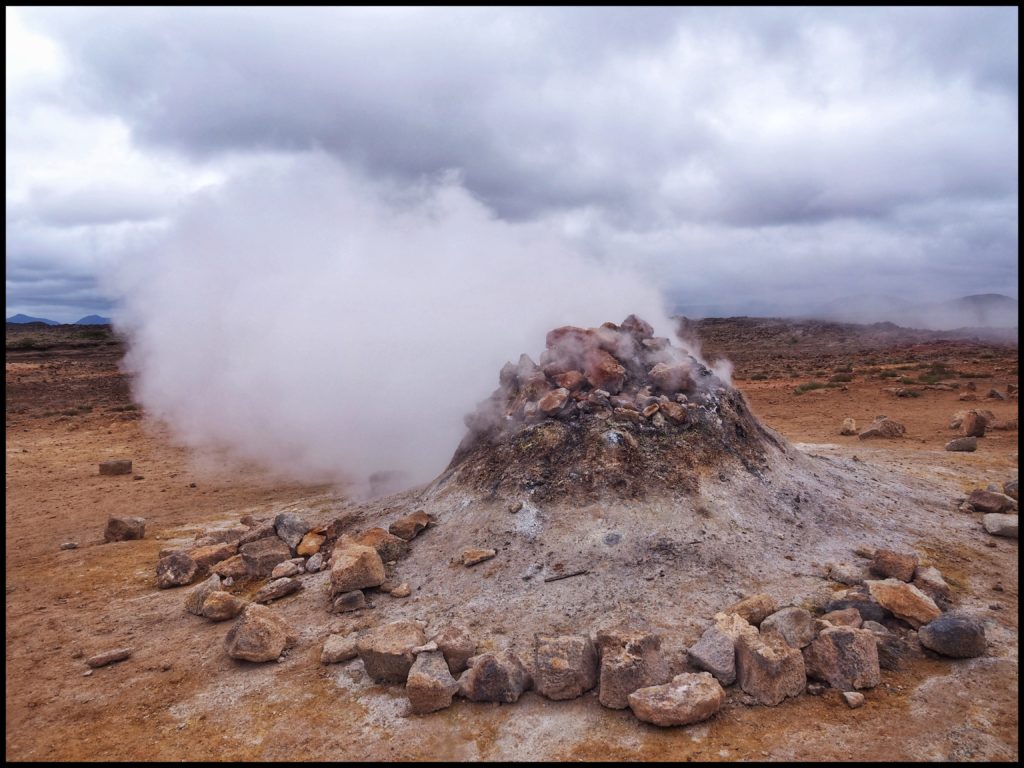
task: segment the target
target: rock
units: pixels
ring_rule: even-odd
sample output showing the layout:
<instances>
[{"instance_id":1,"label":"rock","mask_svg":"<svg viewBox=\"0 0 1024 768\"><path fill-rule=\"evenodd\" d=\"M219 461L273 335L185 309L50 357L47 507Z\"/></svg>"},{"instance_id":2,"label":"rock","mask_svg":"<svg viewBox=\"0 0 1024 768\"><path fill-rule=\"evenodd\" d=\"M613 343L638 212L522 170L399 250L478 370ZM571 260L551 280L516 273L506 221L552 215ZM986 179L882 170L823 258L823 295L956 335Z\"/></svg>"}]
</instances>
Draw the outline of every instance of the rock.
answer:
<instances>
[{"instance_id":1,"label":"rock","mask_svg":"<svg viewBox=\"0 0 1024 768\"><path fill-rule=\"evenodd\" d=\"M814 631L813 618L807 610L799 607L791 606L782 609L772 614L762 621L760 627L761 633L774 632L779 633L789 646L795 648L805 648L814 638Z\"/></svg>"},{"instance_id":2,"label":"rock","mask_svg":"<svg viewBox=\"0 0 1024 768\"><path fill-rule=\"evenodd\" d=\"M472 701L486 701L508 703L514 703L530 684L530 675L526 668L515 654L510 649L498 652L480 654L469 659L467 668L460 677L458 682L460 695Z\"/></svg>"},{"instance_id":3,"label":"rock","mask_svg":"<svg viewBox=\"0 0 1024 768\"><path fill-rule=\"evenodd\" d=\"M406 682L406 693L409 699L411 711L416 714L423 714L450 707L454 695L459 689L459 684L452 676L441 651L419 652L409 672Z\"/></svg>"},{"instance_id":4,"label":"rock","mask_svg":"<svg viewBox=\"0 0 1024 768\"><path fill-rule=\"evenodd\" d=\"M916 554L910 553L902 553L887 549L877 549L869 567L871 572L884 578L895 578L908 583L913 577L914 571L918 564L919 560Z\"/></svg>"},{"instance_id":5,"label":"rock","mask_svg":"<svg viewBox=\"0 0 1024 768\"><path fill-rule=\"evenodd\" d=\"M213 544L233 544L237 545L240 539L249 532L249 528L245 526L233 526L229 528L213 530L207 532L202 536L196 538L196 546L207 546Z\"/></svg>"},{"instance_id":6,"label":"rock","mask_svg":"<svg viewBox=\"0 0 1024 768\"><path fill-rule=\"evenodd\" d=\"M284 512L276 516L273 523L277 536L289 546L290 550L294 551L312 526L296 513Z\"/></svg>"},{"instance_id":7,"label":"rock","mask_svg":"<svg viewBox=\"0 0 1024 768\"><path fill-rule=\"evenodd\" d=\"M866 700L864 695L858 692L852 691L845 691L842 695L846 703L852 710L863 706Z\"/></svg>"},{"instance_id":8,"label":"rock","mask_svg":"<svg viewBox=\"0 0 1024 768\"><path fill-rule=\"evenodd\" d=\"M942 613L933 600L914 586L892 578L881 581L869 581L865 583L872 597L881 605L897 617L907 622L915 629L937 618Z\"/></svg>"},{"instance_id":9,"label":"rock","mask_svg":"<svg viewBox=\"0 0 1024 768\"><path fill-rule=\"evenodd\" d=\"M336 595L345 592L379 586L386 578L385 568L382 560L375 548L356 543L350 536L342 536L336 545L332 556L331 579L332 593Z\"/></svg>"},{"instance_id":10,"label":"rock","mask_svg":"<svg viewBox=\"0 0 1024 768\"><path fill-rule=\"evenodd\" d=\"M248 568L244 560L241 555L236 555L214 565L211 569L211 572L220 576L225 579L229 578L234 579L245 578L248 574Z\"/></svg>"},{"instance_id":11,"label":"rock","mask_svg":"<svg viewBox=\"0 0 1024 768\"><path fill-rule=\"evenodd\" d=\"M496 556L496 550L492 549L472 548L464 550L462 557L462 562L464 566L469 567L490 559Z\"/></svg>"},{"instance_id":12,"label":"rock","mask_svg":"<svg viewBox=\"0 0 1024 768\"><path fill-rule=\"evenodd\" d=\"M132 473L132 460L109 460L99 463L99 475L120 475Z\"/></svg>"},{"instance_id":13,"label":"rock","mask_svg":"<svg viewBox=\"0 0 1024 768\"><path fill-rule=\"evenodd\" d=\"M871 631L849 627L834 627L823 630L817 638L803 651L807 676L829 683L834 688L845 691L876 686L881 681L876 639Z\"/></svg>"},{"instance_id":14,"label":"rock","mask_svg":"<svg viewBox=\"0 0 1024 768\"><path fill-rule=\"evenodd\" d=\"M669 667L661 653L661 640L658 635L641 631L613 629L598 631L597 642L600 653L599 700L602 705L614 709L623 709L628 707L628 695L638 689L663 684L671 679Z\"/></svg>"},{"instance_id":15,"label":"rock","mask_svg":"<svg viewBox=\"0 0 1024 768\"><path fill-rule=\"evenodd\" d=\"M656 363L648 372L649 378L656 389L668 395L673 395L678 392L687 392L692 390L694 386L690 365L683 363L668 364L664 363Z\"/></svg>"},{"instance_id":16,"label":"rock","mask_svg":"<svg viewBox=\"0 0 1024 768\"><path fill-rule=\"evenodd\" d=\"M315 530L311 530L306 533L296 548L296 553L301 556L310 557L319 553L321 547L326 540L326 536L322 533Z\"/></svg>"},{"instance_id":17,"label":"rock","mask_svg":"<svg viewBox=\"0 0 1024 768\"><path fill-rule=\"evenodd\" d=\"M325 641L322 650L320 660L322 664L330 664L344 662L355 658L358 654L357 646L358 636L353 635L331 634Z\"/></svg>"},{"instance_id":18,"label":"rock","mask_svg":"<svg viewBox=\"0 0 1024 768\"><path fill-rule=\"evenodd\" d=\"M584 372L588 383L595 389L600 389L615 395L620 392L625 381L626 369L608 352L598 349L587 355Z\"/></svg>"},{"instance_id":19,"label":"rock","mask_svg":"<svg viewBox=\"0 0 1024 768\"><path fill-rule=\"evenodd\" d=\"M276 537L270 538L264 538L239 546L239 552L246 566L248 574L254 577L261 578L268 576L278 564L291 558L291 551L288 544Z\"/></svg>"},{"instance_id":20,"label":"rock","mask_svg":"<svg viewBox=\"0 0 1024 768\"><path fill-rule=\"evenodd\" d=\"M404 683L415 660L412 649L423 644L426 639L421 625L412 621L397 621L368 630L357 642L357 651L364 664L367 674L376 682L395 682Z\"/></svg>"},{"instance_id":21,"label":"rock","mask_svg":"<svg viewBox=\"0 0 1024 768\"><path fill-rule=\"evenodd\" d=\"M276 537L276 532L272 523L264 523L262 524L257 524L252 528L238 540L238 545L240 549L245 545L263 539Z\"/></svg>"},{"instance_id":22,"label":"rock","mask_svg":"<svg viewBox=\"0 0 1024 768\"><path fill-rule=\"evenodd\" d=\"M157 586L161 589L190 584L197 571L197 565L185 552L175 552L159 560L156 567Z\"/></svg>"},{"instance_id":23,"label":"rock","mask_svg":"<svg viewBox=\"0 0 1024 768\"><path fill-rule=\"evenodd\" d=\"M971 658L984 655L987 643L984 626L981 622L969 616L953 614L946 614L920 628L918 635L921 645L940 654L954 658Z\"/></svg>"},{"instance_id":24,"label":"rock","mask_svg":"<svg viewBox=\"0 0 1024 768\"><path fill-rule=\"evenodd\" d=\"M308 573L314 573L318 572L323 568L324 562L322 553L318 552L308 558L306 565L306 569Z\"/></svg>"},{"instance_id":25,"label":"rock","mask_svg":"<svg viewBox=\"0 0 1024 768\"><path fill-rule=\"evenodd\" d=\"M399 598L408 597L411 593L411 589L408 583L402 583L392 589L390 593L392 597Z\"/></svg>"},{"instance_id":26,"label":"rock","mask_svg":"<svg viewBox=\"0 0 1024 768\"><path fill-rule=\"evenodd\" d=\"M261 603L266 603L293 593L301 589L302 585L301 581L297 579L284 577L285 578L279 578L267 584L258 591L253 598L254 602Z\"/></svg>"},{"instance_id":27,"label":"rock","mask_svg":"<svg viewBox=\"0 0 1024 768\"><path fill-rule=\"evenodd\" d=\"M857 429L855 420L851 418L846 418L842 423L840 431L840 435L848 436L857 434Z\"/></svg>"},{"instance_id":28,"label":"rock","mask_svg":"<svg viewBox=\"0 0 1024 768\"><path fill-rule=\"evenodd\" d=\"M278 564L273 570L270 575L270 579L277 579L295 576L300 573L300 566L289 560Z\"/></svg>"},{"instance_id":29,"label":"rock","mask_svg":"<svg viewBox=\"0 0 1024 768\"><path fill-rule=\"evenodd\" d=\"M288 624L271 609L263 605L249 604L229 630L224 640L224 646L227 653L231 658L257 662L275 661L285 649L297 641L297 637Z\"/></svg>"},{"instance_id":30,"label":"rock","mask_svg":"<svg viewBox=\"0 0 1024 768\"><path fill-rule=\"evenodd\" d=\"M217 622L235 618L245 609L249 602L225 591L216 591L209 594L204 601L201 608L201 615L209 620Z\"/></svg>"},{"instance_id":31,"label":"rock","mask_svg":"<svg viewBox=\"0 0 1024 768\"><path fill-rule=\"evenodd\" d=\"M1010 418L1008 419L998 419L992 422L987 427L992 430L1003 431L1019 431L1019 420L1016 418Z\"/></svg>"},{"instance_id":32,"label":"rock","mask_svg":"<svg viewBox=\"0 0 1024 768\"><path fill-rule=\"evenodd\" d=\"M564 373L556 375L552 377L557 386L570 392L574 392L582 387L585 381L584 375L578 371L571 370Z\"/></svg>"},{"instance_id":33,"label":"rock","mask_svg":"<svg viewBox=\"0 0 1024 768\"><path fill-rule=\"evenodd\" d=\"M332 612L337 613L343 613L361 609L367 606L364 593L360 590L353 590L341 594L334 598L332 605Z\"/></svg>"},{"instance_id":34,"label":"rock","mask_svg":"<svg viewBox=\"0 0 1024 768\"><path fill-rule=\"evenodd\" d=\"M764 619L776 611L777 607L774 598L766 594L757 594L739 601L724 610L724 614L737 614L753 626L758 626Z\"/></svg>"},{"instance_id":35,"label":"rock","mask_svg":"<svg viewBox=\"0 0 1024 768\"><path fill-rule=\"evenodd\" d=\"M1003 490L1004 494L1010 497L1015 501L1019 501L1018 480L1014 479L1004 483Z\"/></svg>"},{"instance_id":36,"label":"rock","mask_svg":"<svg viewBox=\"0 0 1024 768\"><path fill-rule=\"evenodd\" d=\"M410 541L433 522L433 517L421 510L405 516L390 525L388 531L392 534L407 541Z\"/></svg>"},{"instance_id":37,"label":"rock","mask_svg":"<svg viewBox=\"0 0 1024 768\"><path fill-rule=\"evenodd\" d=\"M476 655L476 643L471 637L466 629L458 625L447 625L431 639L442 653L453 675L458 675L467 668L468 659Z\"/></svg>"},{"instance_id":38,"label":"rock","mask_svg":"<svg viewBox=\"0 0 1024 768\"><path fill-rule=\"evenodd\" d=\"M824 610L825 614L852 607L856 608L862 619L882 622L892 618L892 614L885 608L872 600L865 587L859 587L855 589L863 589L863 593L848 589L844 595L838 595L826 603Z\"/></svg>"},{"instance_id":39,"label":"rock","mask_svg":"<svg viewBox=\"0 0 1024 768\"><path fill-rule=\"evenodd\" d=\"M86 664L91 668L98 668L116 662L130 658L133 652L131 648L118 648L95 655L86 660Z\"/></svg>"},{"instance_id":40,"label":"rock","mask_svg":"<svg viewBox=\"0 0 1024 768\"><path fill-rule=\"evenodd\" d=\"M145 519L138 517L118 517L112 516L108 520L104 534L104 542L109 542L144 539Z\"/></svg>"},{"instance_id":41,"label":"rock","mask_svg":"<svg viewBox=\"0 0 1024 768\"><path fill-rule=\"evenodd\" d=\"M188 612L197 615L202 615L203 604L209 595L214 592L222 590L221 576L214 574L191 591L186 598L185 607Z\"/></svg>"},{"instance_id":42,"label":"rock","mask_svg":"<svg viewBox=\"0 0 1024 768\"><path fill-rule=\"evenodd\" d=\"M716 627L712 627L705 631L698 642L688 650L688 659L690 664L711 674L723 685L727 686L735 682L736 675L735 666L735 647L733 639Z\"/></svg>"},{"instance_id":43,"label":"rock","mask_svg":"<svg viewBox=\"0 0 1024 768\"><path fill-rule=\"evenodd\" d=\"M822 615L821 619L828 622L833 626L858 628L862 626L863 620L859 610L855 607L851 606L845 608L829 612Z\"/></svg>"},{"instance_id":44,"label":"rock","mask_svg":"<svg viewBox=\"0 0 1024 768\"><path fill-rule=\"evenodd\" d=\"M930 566L918 566L915 570L912 584L938 603L951 601L952 593L951 588L945 581L937 568Z\"/></svg>"},{"instance_id":45,"label":"rock","mask_svg":"<svg viewBox=\"0 0 1024 768\"><path fill-rule=\"evenodd\" d=\"M964 436L977 438L984 437L988 424L988 420L976 410L969 410L964 416L960 425L960 429Z\"/></svg>"},{"instance_id":46,"label":"rock","mask_svg":"<svg viewBox=\"0 0 1024 768\"><path fill-rule=\"evenodd\" d=\"M668 420L676 424L681 424L685 422L687 414L687 409L683 406L679 404L671 402L663 402L659 404L660 410Z\"/></svg>"},{"instance_id":47,"label":"rock","mask_svg":"<svg viewBox=\"0 0 1024 768\"><path fill-rule=\"evenodd\" d=\"M977 448L977 439L974 437L961 437L948 441L945 446L945 451L958 452L974 452Z\"/></svg>"},{"instance_id":48,"label":"rock","mask_svg":"<svg viewBox=\"0 0 1024 768\"><path fill-rule=\"evenodd\" d=\"M988 533L997 536L1011 538L1018 538L1018 515L989 513L982 516L982 522L985 529Z\"/></svg>"},{"instance_id":49,"label":"rock","mask_svg":"<svg viewBox=\"0 0 1024 768\"><path fill-rule=\"evenodd\" d=\"M987 398L1001 400L1006 400L1007 396L996 389L992 387L989 391L986 396Z\"/></svg>"},{"instance_id":50,"label":"rock","mask_svg":"<svg viewBox=\"0 0 1024 768\"><path fill-rule=\"evenodd\" d=\"M770 633L763 635L744 633L738 637L736 648L737 681L743 691L751 695L758 703L774 707L786 698L800 695L806 686L806 674L803 656L800 650L790 647L778 634Z\"/></svg>"},{"instance_id":51,"label":"rock","mask_svg":"<svg viewBox=\"0 0 1024 768\"><path fill-rule=\"evenodd\" d=\"M634 314L630 314L620 325L621 330L632 335L639 340L648 339L652 338L654 330L652 326L638 317Z\"/></svg>"},{"instance_id":52,"label":"rock","mask_svg":"<svg viewBox=\"0 0 1024 768\"><path fill-rule=\"evenodd\" d=\"M375 527L357 535L354 540L359 544L374 547L384 562L397 560L405 556L408 552L409 544L407 540L392 534L382 528Z\"/></svg>"},{"instance_id":53,"label":"rock","mask_svg":"<svg viewBox=\"0 0 1024 768\"><path fill-rule=\"evenodd\" d=\"M70 541L62 543L59 547L60 550L64 551L77 549L79 545L77 542Z\"/></svg>"},{"instance_id":54,"label":"rock","mask_svg":"<svg viewBox=\"0 0 1024 768\"><path fill-rule=\"evenodd\" d=\"M562 411L569 397L569 390L564 388L559 388L546 393L538 402L538 408L545 416L553 416Z\"/></svg>"},{"instance_id":55,"label":"rock","mask_svg":"<svg viewBox=\"0 0 1024 768\"><path fill-rule=\"evenodd\" d=\"M237 548L235 544L227 543L198 547L187 551L186 554L195 562L200 573L206 573L217 563L235 556L237 552Z\"/></svg>"},{"instance_id":56,"label":"rock","mask_svg":"<svg viewBox=\"0 0 1024 768\"><path fill-rule=\"evenodd\" d=\"M628 703L635 716L642 721L665 727L685 725L702 721L717 713L726 697L725 691L717 680L708 672L679 674L670 683L639 689L628 696Z\"/></svg>"},{"instance_id":57,"label":"rock","mask_svg":"<svg viewBox=\"0 0 1024 768\"><path fill-rule=\"evenodd\" d=\"M979 489L975 489L969 495L967 501L973 506L976 511L983 513L1003 513L1013 509L1017 506L1016 502L1010 497L1001 493Z\"/></svg>"},{"instance_id":58,"label":"rock","mask_svg":"<svg viewBox=\"0 0 1024 768\"><path fill-rule=\"evenodd\" d=\"M867 569L858 565L852 565L844 563L833 564L829 567L828 578L833 581L848 585L855 585L860 584L869 577Z\"/></svg>"},{"instance_id":59,"label":"rock","mask_svg":"<svg viewBox=\"0 0 1024 768\"><path fill-rule=\"evenodd\" d=\"M535 690L541 695L553 700L575 699L598 684L598 656L594 645L589 637L581 635L560 636L535 634L533 677Z\"/></svg>"},{"instance_id":60,"label":"rock","mask_svg":"<svg viewBox=\"0 0 1024 768\"><path fill-rule=\"evenodd\" d=\"M859 439L878 438L895 438L902 437L905 433L905 427L900 423L885 417L879 417L863 431L858 434Z\"/></svg>"}]
</instances>

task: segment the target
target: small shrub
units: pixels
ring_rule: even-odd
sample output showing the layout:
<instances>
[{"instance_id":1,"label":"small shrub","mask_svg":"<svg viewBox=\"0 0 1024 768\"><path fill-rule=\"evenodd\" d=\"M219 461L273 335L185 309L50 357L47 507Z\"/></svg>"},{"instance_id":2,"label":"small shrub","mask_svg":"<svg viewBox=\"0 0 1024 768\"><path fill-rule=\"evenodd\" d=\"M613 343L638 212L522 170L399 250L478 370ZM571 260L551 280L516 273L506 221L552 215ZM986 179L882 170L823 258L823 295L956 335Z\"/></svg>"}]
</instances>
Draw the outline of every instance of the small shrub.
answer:
<instances>
[{"instance_id":1,"label":"small shrub","mask_svg":"<svg viewBox=\"0 0 1024 768\"><path fill-rule=\"evenodd\" d=\"M751 380L760 381L766 380L769 378L767 374L762 372L751 374L750 378Z\"/></svg>"},{"instance_id":2,"label":"small shrub","mask_svg":"<svg viewBox=\"0 0 1024 768\"><path fill-rule=\"evenodd\" d=\"M799 385L794 390L794 394L799 395L809 391L834 386L818 381L813 380Z\"/></svg>"},{"instance_id":3,"label":"small shrub","mask_svg":"<svg viewBox=\"0 0 1024 768\"><path fill-rule=\"evenodd\" d=\"M853 380L853 376L852 373L846 372L841 372L832 375L829 379L830 382L849 382Z\"/></svg>"}]
</instances>

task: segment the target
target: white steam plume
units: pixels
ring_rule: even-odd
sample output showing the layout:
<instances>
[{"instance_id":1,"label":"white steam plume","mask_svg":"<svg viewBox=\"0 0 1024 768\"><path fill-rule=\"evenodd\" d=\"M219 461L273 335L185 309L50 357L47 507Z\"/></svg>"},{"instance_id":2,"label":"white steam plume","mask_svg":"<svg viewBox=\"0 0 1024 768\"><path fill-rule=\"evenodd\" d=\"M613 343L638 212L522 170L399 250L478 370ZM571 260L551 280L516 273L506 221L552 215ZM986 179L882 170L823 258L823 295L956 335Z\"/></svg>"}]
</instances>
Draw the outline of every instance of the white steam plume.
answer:
<instances>
[{"instance_id":1,"label":"white steam plume","mask_svg":"<svg viewBox=\"0 0 1024 768\"><path fill-rule=\"evenodd\" d=\"M136 374L135 395L149 413L166 421L178 437L194 447L220 447L301 480L364 480L374 472L398 471L414 482L427 481L446 466L466 429L462 418L496 387L502 363L542 352L546 331L560 325L595 326L636 313L663 335L674 335L657 289L619 267L589 261L569 247L549 226L501 222L452 178L409 191L369 182L318 153L282 167L258 170L214 190L196 194L173 224L166 240L151 258L125 265L117 281L124 305L114 320L131 338L127 366Z\"/></svg>"}]
</instances>

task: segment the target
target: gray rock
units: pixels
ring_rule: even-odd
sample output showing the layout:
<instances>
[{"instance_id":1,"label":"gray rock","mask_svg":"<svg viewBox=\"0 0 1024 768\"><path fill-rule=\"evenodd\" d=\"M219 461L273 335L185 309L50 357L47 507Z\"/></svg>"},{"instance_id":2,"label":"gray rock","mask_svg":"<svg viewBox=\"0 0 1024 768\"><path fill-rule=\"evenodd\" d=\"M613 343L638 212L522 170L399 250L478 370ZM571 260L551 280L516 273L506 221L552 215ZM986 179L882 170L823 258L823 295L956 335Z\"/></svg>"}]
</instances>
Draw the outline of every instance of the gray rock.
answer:
<instances>
[{"instance_id":1,"label":"gray rock","mask_svg":"<svg viewBox=\"0 0 1024 768\"><path fill-rule=\"evenodd\" d=\"M531 682L529 672L516 655L510 649L498 652L481 654L471 658L468 663L468 667L459 678L459 694L472 701L486 701L506 703L514 703L529 686Z\"/></svg>"},{"instance_id":2,"label":"gray rock","mask_svg":"<svg viewBox=\"0 0 1024 768\"><path fill-rule=\"evenodd\" d=\"M983 515L982 522L984 527L987 532L996 536L1011 538L1018 538L1018 515L991 513Z\"/></svg>"},{"instance_id":3,"label":"gray rock","mask_svg":"<svg viewBox=\"0 0 1024 768\"><path fill-rule=\"evenodd\" d=\"M1010 496L997 492L980 489L976 489L969 494L967 501L977 511L983 513L1003 513L1016 508L1017 504Z\"/></svg>"},{"instance_id":4,"label":"gray rock","mask_svg":"<svg viewBox=\"0 0 1024 768\"><path fill-rule=\"evenodd\" d=\"M79 545L77 542L69 541L70 542L65 542L60 545L59 549L63 551L72 550L77 549Z\"/></svg>"},{"instance_id":5,"label":"gray rock","mask_svg":"<svg viewBox=\"0 0 1024 768\"><path fill-rule=\"evenodd\" d=\"M411 621L397 621L370 630L357 641L357 651L364 664L367 674L376 682L405 682L409 672L415 660L413 648L423 645L426 639L421 624Z\"/></svg>"},{"instance_id":6,"label":"gray rock","mask_svg":"<svg viewBox=\"0 0 1024 768\"><path fill-rule=\"evenodd\" d=\"M332 612L337 613L343 613L361 609L367 606L364 593L360 590L354 590L340 594L334 599L332 605Z\"/></svg>"},{"instance_id":7,"label":"gray rock","mask_svg":"<svg viewBox=\"0 0 1024 768\"><path fill-rule=\"evenodd\" d=\"M185 607L188 612L198 616L202 615L203 605L209 595L216 591L220 591L223 589L220 575L214 574L207 579L195 588L191 590L186 598Z\"/></svg>"},{"instance_id":8,"label":"gray rock","mask_svg":"<svg viewBox=\"0 0 1024 768\"><path fill-rule=\"evenodd\" d=\"M695 674L679 674L670 683L639 689L628 696L628 703L635 716L642 721L664 727L685 725L702 721L717 713L726 697L725 691L717 680L708 672Z\"/></svg>"},{"instance_id":9,"label":"gray rock","mask_svg":"<svg viewBox=\"0 0 1024 768\"><path fill-rule=\"evenodd\" d=\"M845 702L852 710L863 706L865 702L865 696L859 692L851 691L847 691L842 694Z\"/></svg>"},{"instance_id":10,"label":"gray rock","mask_svg":"<svg viewBox=\"0 0 1024 768\"><path fill-rule=\"evenodd\" d=\"M162 589L190 584L197 571L197 565L185 552L175 552L159 560L156 567L157 586Z\"/></svg>"},{"instance_id":11,"label":"gray rock","mask_svg":"<svg viewBox=\"0 0 1024 768\"><path fill-rule=\"evenodd\" d=\"M812 615L806 609L793 606L779 610L762 621L760 628L762 633L773 632L780 634L789 646L795 648L805 648L814 638L815 633Z\"/></svg>"},{"instance_id":12,"label":"gray rock","mask_svg":"<svg viewBox=\"0 0 1024 768\"><path fill-rule=\"evenodd\" d=\"M291 557L291 552L287 544L278 538L263 538L239 546L239 552L248 572L252 576L261 578L269 575L277 565Z\"/></svg>"},{"instance_id":13,"label":"gray rock","mask_svg":"<svg viewBox=\"0 0 1024 768\"><path fill-rule=\"evenodd\" d=\"M933 566L918 566L915 570L912 584L939 603L947 603L951 600L952 592L950 587L943 578L941 572Z\"/></svg>"},{"instance_id":14,"label":"gray rock","mask_svg":"<svg viewBox=\"0 0 1024 768\"><path fill-rule=\"evenodd\" d=\"M238 539L238 544L240 548L244 545L263 539L276 537L276 532L272 523L257 523Z\"/></svg>"},{"instance_id":15,"label":"gray rock","mask_svg":"<svg viewBox=\"0 0 1024 768\"><path fill-rule=\"evenodd\" d=\"M265 662L274 660L281 656L285 649L297 641L297 637L288 624L271 609L262 605L250 604L245 609L236 622L229 630L224 640L224 646L227 653L231 658L257 662Z\"/></svg>"},{"instance_id":16,"label":"gray rock","mask_svg":"<svg viewBox=\"0 0 1024 768\"><path fill-rule=\"evenodd\" d=\"M736 680L735 659L735 646L732 638L716 627L712 627L706 630L698 642L688 650L689 661L693 666L711 673L722 685L729 686Z\"/></svg>"},{"instance_id":17,"label":"gray rock","mask_svg":"<svg viewBox=\"0 0 1024 768\"><path fill-rule=\"evenodd\" d=\"M421 714L432 712L449 707L454 695L459 689L459 684L452 676L442 653L438 651L427 651L418 654L408 674L406 682L406 693L409 699L411 712Z\"/></svg>"},{"instance_id":18,"label":"gray rock","mask_svg":"<svg viewBox=\"0 0 1024 768\"><path fill-rule=\"evenodd\" d=\"M863 620L882 622L893 617L891 612L871 599L868 595L848 590L844 596L834 598L826 603L824 607L825 614L851 607L856 608Z\"/></svg>"},{"instance_id":19,"label":"gray rock","mask_svg":"<svg viewBox=\"0 0 1024 768\"><path fill-rule=\"evenodd\" d=\"M266 603L293 593L301 589L303 585L299 579L285 577L279 578L267 584L258 591L252 600L257 603Z\"/></svg>"},{"instance_id":20,"label":"gray rock","mask_svg":"<svg viewBox=\"0 0 1024 768\"><path fill-rule=\"evenodd\" d=\"M961 437L950 440L945 445L945 450L952 452L973 452L977 450L977 437L969 436L971 437Z\"/></svg>"},{"instance_id":21,"label":"gray rock","mask_svg":"<svg viewBox=\"0 0 1024 768\"><path fill-rule=\"evenodd\" d=\"M576 698L594 687L598 681L598 657L595 647L589 637L581 635L558 636L537 634L535 638L533 676L535 690L541 695L553 700L564 700Z\"/></svg>"},{"instance_id":22,"label":"gray rock","mask_svg":"<svg viewBox=\"0 0 1024 768\"><path fill-rule=\"evenodd\" d=\"M139 540L144 538L145 528L145 519L140 517L120 517L112 516L108 520L104 534L104 542L110 542L130 540Z\"/></svg>"},{"instance_id":23,"label":"gray rock","mask_svg":"<svg viewBox=\"0 0 1024 768\"><path fill-rule=\"evenodd\" d=\"M323 567L324 561L322 553L317 552L307 560L305 568L308 573L315 573L320 571Z\"/></svg>"},{"instance_id":24,"label":"gray rock","mask_svg":"<svg viewBox=\"0 0 1024 768\"><path fill-rule=\"evenodd\" d=\"M902 638L888 630L885 626L873 621L865 621L862 626L863 630L870 631L875 638L880 670L897 671L901 669L904 662L909 656L909 647Z\"/></svg>"},{"instance_id":25,"label":"gray rock","mask_svg":"<svg viewBox=\"0 0 1024 768\"><path fill-rule=\"evenodd\" d=\"M855 585L863 583L869 576L866 568L858 565L852 565L844 563L830 565L828 578L838 583L849 585Z\"/></svg>"},{"instance_id":26,"label":"gray rock","mask_svg":"<svg viewBox=\"0 0 1024 768\"><path fill-rule=\"evenodd\" d=\"M1018 479L1013 479L1005 483L1003 487L1003 493L1016 501L1019 501Z\"/></svg>"},{"instance_id":27,"label":"gray rock","mask_svg":"<svg viewBox=\"0 0 1024 768\"><path fill-rule=\"evenodd\" d=\"M275 566L270 575L270 579L276 579L295 576L301 572L300 566L289 560L287 560Z\"/></svg>"},{"instance_id":28,"label":"gray rock","mask_svg":"<svg viewBox=\"0 0 1024 768\"><path fill-rule=\"evenodd\" d=\"M834 688L845 691L874 687L881 681L876 639L871 631L849 627L834 627L823 630L818 636L804 651L807 676L829 683Z\"/></svg>"},{"instance_id":29,"label":"gray rock","mask_svg":"<svg viewBox=\"0 0 1024 768\"><path fill-rule=\"evenodd\" d=\"M287 544L291 551L294 552L306 533L313 527L296 513L284 512L276 516L273 523L275 531L278 537Z\"/></svg>"},{"instance_id":30,"label":"gray rock","mask_svg":"<svg viewBox=\"0 0 1024 768\"><path fill-rule=\"evenodd\" d=\"M918 635L921 645L940 654L955 658L971 658L984 655L987 644L984 626L981 622L969 616L953 614L946 614L919 629Z\"/></svg>"}]
</instances>

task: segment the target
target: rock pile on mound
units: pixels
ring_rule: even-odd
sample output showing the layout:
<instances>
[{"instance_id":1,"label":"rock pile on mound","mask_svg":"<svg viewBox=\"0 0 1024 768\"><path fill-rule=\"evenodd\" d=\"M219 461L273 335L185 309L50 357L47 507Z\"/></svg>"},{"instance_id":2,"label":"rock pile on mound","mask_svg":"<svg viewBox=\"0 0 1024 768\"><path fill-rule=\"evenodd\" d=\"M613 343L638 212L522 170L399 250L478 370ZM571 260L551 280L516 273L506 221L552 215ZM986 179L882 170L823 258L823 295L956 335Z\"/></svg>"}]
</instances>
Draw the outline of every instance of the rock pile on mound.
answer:
<instances>
[{"instance_id":1,"label":"rock pile on mound","mask_svg":"<svg viewBox=\"0 0 1024 768\"><path fill-rule=\"evenodd\" d=\"M654 336L652 326L632 314L619 325L608 322L597 328L559 327L546 334L546 348L536 363L525 353L516 363L507 363L499 374L499 387L465 419L469 430L448 468L458 470L461 481L499 492L535 491L536 498L553 497L567 492L593 496L610 490L624 499L667 489L695 491L700 475L732 457L756 475L767 462L765 443L778 442L749 412L742 395L686 350L676 346L667 338Z\"/></svg>"}]
</instances>

